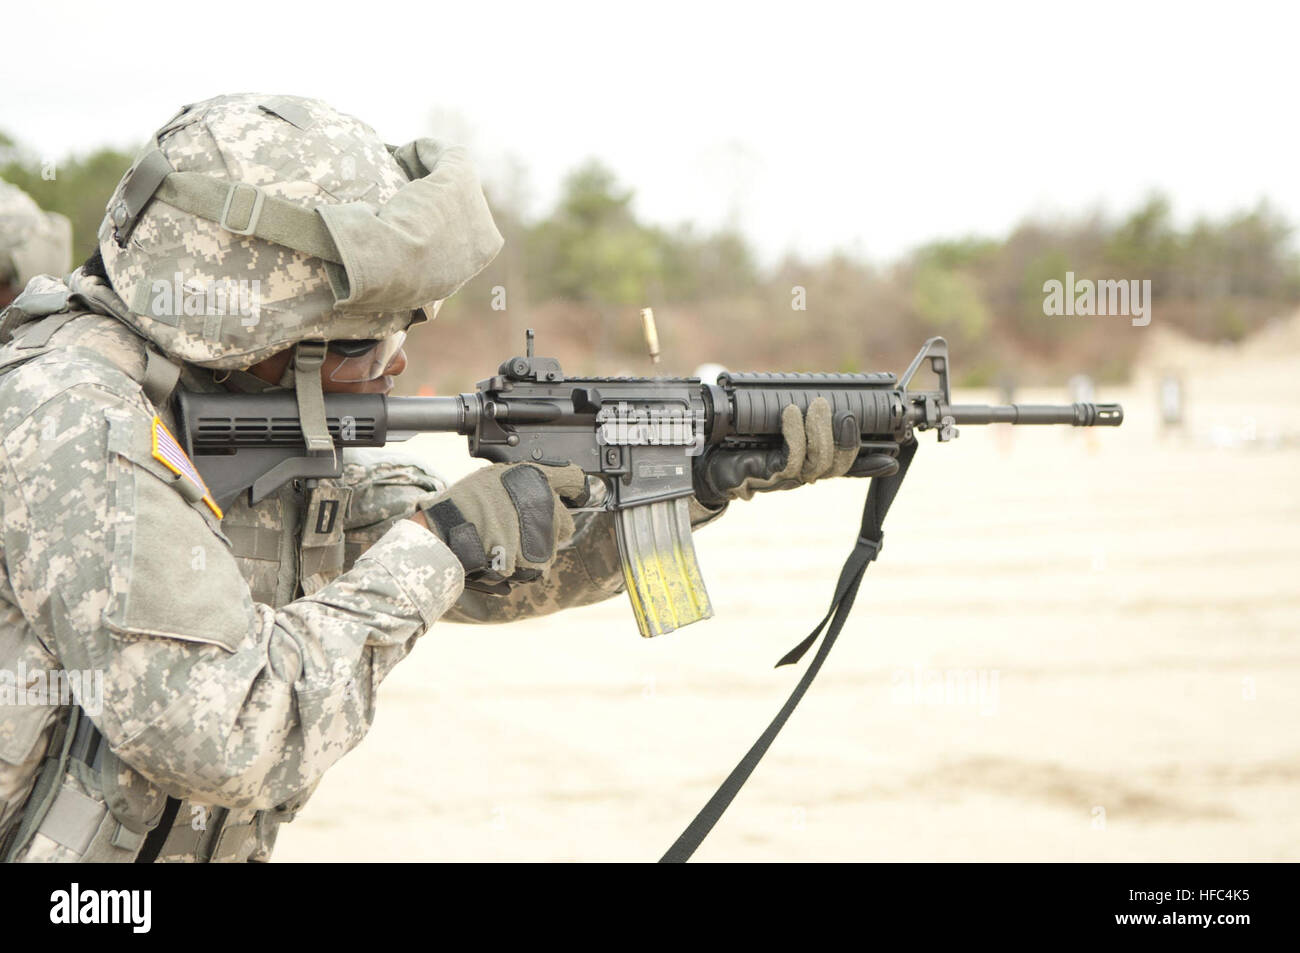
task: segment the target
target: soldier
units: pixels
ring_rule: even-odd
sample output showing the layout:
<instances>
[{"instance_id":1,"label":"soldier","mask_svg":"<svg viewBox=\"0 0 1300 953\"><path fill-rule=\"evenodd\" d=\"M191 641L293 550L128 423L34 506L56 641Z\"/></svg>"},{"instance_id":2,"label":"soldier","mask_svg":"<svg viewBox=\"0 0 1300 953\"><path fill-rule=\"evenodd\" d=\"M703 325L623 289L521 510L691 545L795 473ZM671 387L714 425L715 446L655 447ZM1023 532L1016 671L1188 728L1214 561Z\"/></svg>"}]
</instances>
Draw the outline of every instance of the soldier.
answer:
<instances>
[{"instance_id":1,"label":"soldier","mask_svg":"<svg viewBox=\"0 0 1300 953\"><path fill-rule=\"evenodd\" d=\"M6 182L0 180L0 309L7 307L28 282L38 274L65 275L71 268L71 223L59 213L43 212L25 192Z\"/></svg>"},{"instance_id":2,"label":"soldier","mask_svg":"<svg viewBox=\"0 0 1300 953\"><path fill-rule=\"evenodd\" d=\"M158 132L111 197L95 255L64 281L45 276L30 283L0 323L0 512L0 613L0 739L0 855L21 861L267 860L279 825L294 818L326 769L360 741L373 720L378 685L435 621L501 622L601 600L623 590L612 520L604 513L569 514L563 502L598 492L575 466L494 465L447 486L417 464L387 452L345 452L342 479L294 480L258 503L236 502L222 512L172 434L174 392L286 388L296 395L307 446L333 447L324 417L323 392L386 392L405 366L404 335L489 262L502 244L475 176L462 151L426 139L386 148L369 127L314 100L239 94L188 106ZM834 452L825 401L804 418L788 407L787 452L766 460L711 461L691 508L696 526L715 518L730 499L844 473L856 452ZM503 558L504 595L465 589L465 572L494 552Z\"/></svg>"}]
</instances>

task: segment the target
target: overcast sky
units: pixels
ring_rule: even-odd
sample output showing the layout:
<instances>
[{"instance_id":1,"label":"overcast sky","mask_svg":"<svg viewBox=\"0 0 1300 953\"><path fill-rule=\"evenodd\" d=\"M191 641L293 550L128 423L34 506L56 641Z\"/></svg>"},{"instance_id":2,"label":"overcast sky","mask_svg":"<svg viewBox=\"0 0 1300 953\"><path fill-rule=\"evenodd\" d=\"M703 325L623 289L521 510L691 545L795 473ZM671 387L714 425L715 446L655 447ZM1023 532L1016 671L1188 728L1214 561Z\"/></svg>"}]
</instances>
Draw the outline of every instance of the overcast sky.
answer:
<instances>
[{"instance_id":1,"label":"overcast sky","mask_svg":"<svg viewBox=\"0 0 1300 953\"><path fill-rule=\"evenodd\" d=\"M565 172L589 156L602 158L636 191L639 214L656 222L738 223L769 259L789 249L812 256L838 247L882 261L932 237L1001 233L1026 216L1126 210L1156 187L1169 193L1181 218L1243 208L1266 196L1300 222L1298 17L1283 4L1161 5L1087 3L1048 9L1048 5L784 3L383 3L77 3L19 0L6 4L0 72L0 127L45 155L141 142L182 104L225 92L258 91L316 96L364 119L392 143L437 131L468 142L490 182L506 185L514 161L526 168L531 209L545 210Z\"/></svg>"}]
</instances>

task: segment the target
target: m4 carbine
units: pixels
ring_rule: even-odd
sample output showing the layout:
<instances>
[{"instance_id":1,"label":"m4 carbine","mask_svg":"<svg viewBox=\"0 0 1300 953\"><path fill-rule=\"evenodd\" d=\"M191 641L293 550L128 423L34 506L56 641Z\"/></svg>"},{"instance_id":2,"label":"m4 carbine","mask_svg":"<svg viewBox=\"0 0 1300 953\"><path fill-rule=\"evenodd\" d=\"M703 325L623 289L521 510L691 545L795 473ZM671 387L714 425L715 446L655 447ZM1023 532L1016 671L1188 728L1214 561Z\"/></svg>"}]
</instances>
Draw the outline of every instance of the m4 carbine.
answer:
<instances>
[{"instance_id":1,"label":"m4 carbine","mask_svg":"<svg viewBox=\"0 0 1300 953\"><path fill-rule=\"evenodd\" d=\"M1119 426L1123 416L1120 405L1078 403L1060 406L952 404L947 341L929 338L900 379L889 373L725 373L714 384L692 378L566 377L556 359L534 356L531 330L525 355L507 360L473 392L444 397L390 397L368 394L326 394L325 416L336 447L376 447L423 432L453 432L468 436L470 454L494 462L575 463L607 488L599 509L613 511L627 587L642 636L654 636L712 615L693 547L687 502L693 491L693 459L711 448L781 450L781 413L788 403L805 410L817 396L829 402L837 447L861 447L853 475L882 478L898 472L900 449L913 443L915 431L935 430L941 443L956 437L958 425L996 423ZM179 423L183 444L218 503L224 506L245 492L254 503L290 480L338 477L343 469L339 454L308 452L293 392L258 394L180 392ZM927 359L938 380L938 390L909 390L913 376Z\"/></svg>"}]
</instances>

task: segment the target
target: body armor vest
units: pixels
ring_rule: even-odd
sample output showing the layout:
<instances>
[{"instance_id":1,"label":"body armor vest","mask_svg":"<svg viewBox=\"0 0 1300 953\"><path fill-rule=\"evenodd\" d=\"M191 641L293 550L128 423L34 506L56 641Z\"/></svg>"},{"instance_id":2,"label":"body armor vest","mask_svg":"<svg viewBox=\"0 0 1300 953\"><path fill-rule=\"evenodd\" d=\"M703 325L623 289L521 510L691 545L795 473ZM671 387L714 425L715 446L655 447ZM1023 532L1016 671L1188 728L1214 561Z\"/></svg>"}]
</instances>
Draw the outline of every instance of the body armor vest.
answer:
<instances>
[{"instance_id":1,"label":"body armor vest","mask_svg":"<svg viewBox=\"0 0 1300 953\"><path fill-rule=\"evenodd\" d=\"M89 717L77 705L15 707L15 728L0 738L0 858L11 860L45 859L94 862L171 861L266 861L270 856L279 824L292 820L315 786L272 810L230 809L173 798L117 758L104 743ZM343 528L352 489L323 479L310 486L288 485L254 505L240 500L226 509L220 528L256 601L279 607L321 588L337 577L358 554L348 553ZM58 346L57 333L70 322L85 318L117 325L125 336L135 337L113 318L88 311L69 310L65 298L7 312L0 336L18 335L20 347L0 360L0 375ZM181 370L137 338L145 371L131 375L174 433L170 396ZM9 637L21 620L0 620L0 667L57 670L59 661L33 636L31 646Z\"/></svg>"}]
</instances>

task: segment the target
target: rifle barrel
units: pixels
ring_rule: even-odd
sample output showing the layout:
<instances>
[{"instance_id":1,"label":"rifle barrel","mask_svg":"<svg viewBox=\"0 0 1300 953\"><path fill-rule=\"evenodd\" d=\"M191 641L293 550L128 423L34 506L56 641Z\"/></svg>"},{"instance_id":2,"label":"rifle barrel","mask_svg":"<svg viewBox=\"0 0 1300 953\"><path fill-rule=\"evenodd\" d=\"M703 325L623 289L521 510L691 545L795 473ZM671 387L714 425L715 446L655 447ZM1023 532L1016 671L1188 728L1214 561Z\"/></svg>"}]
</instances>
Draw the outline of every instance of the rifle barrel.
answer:
<instances>
[{"instance_id":1,"label":"rifle barrel","mask_svg":"<svg viewBox=\"0 0 1300 953\"><path fill-rule=\"evenodd\" d=\"M1049 425L1064 424L1076 426L1119 426L1123 419L1122 407L1118 404L1075 403L1071 405L954 405L948 409L956 424L981 424L1004 423L1023 425Z\"/></svg>"}]
</instances>

